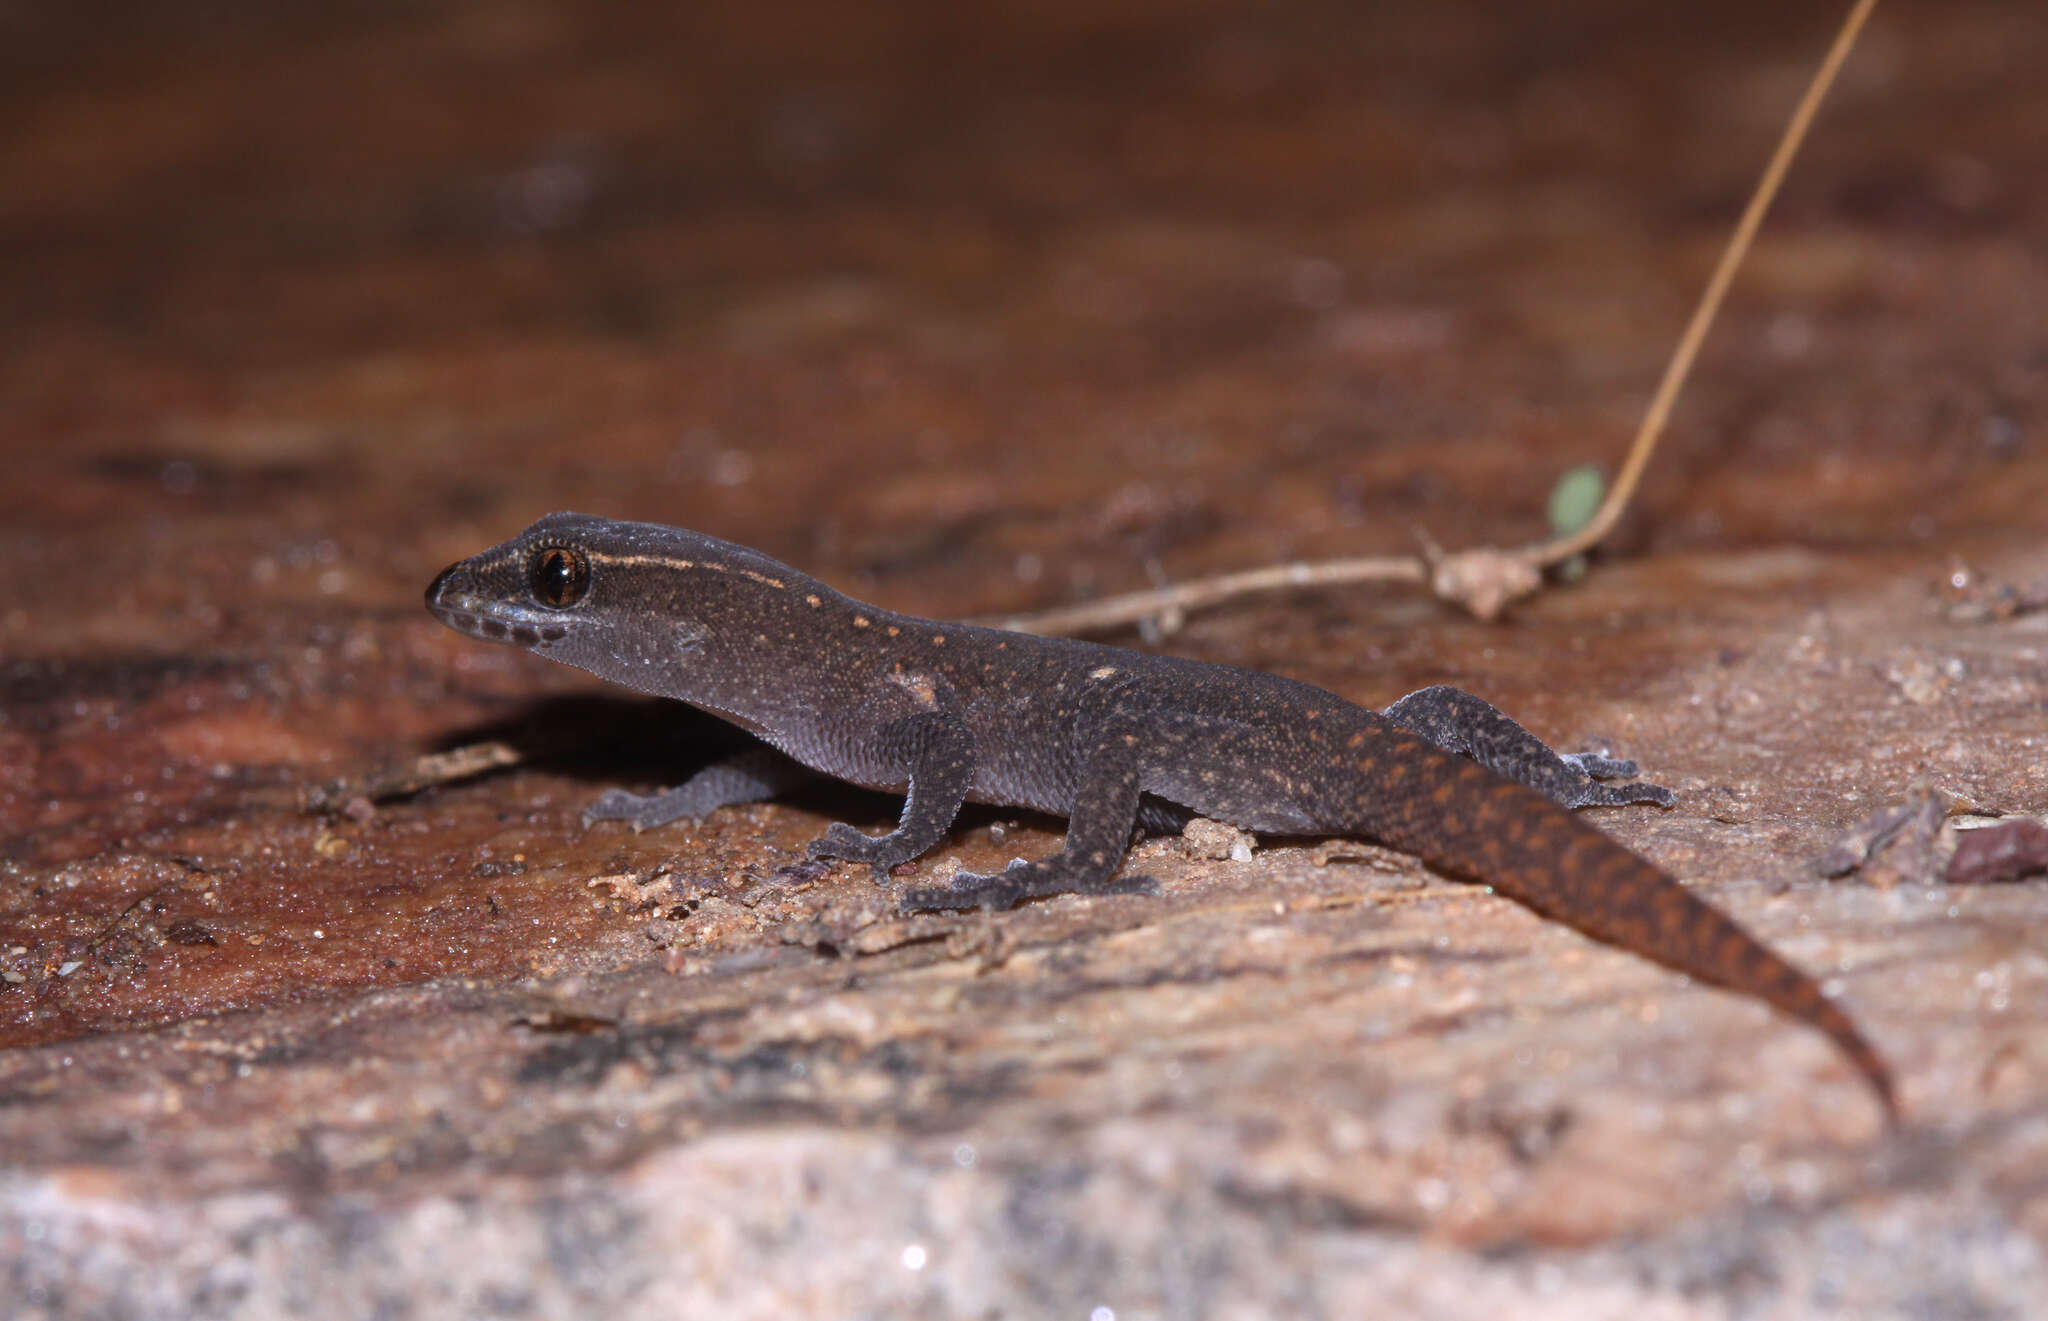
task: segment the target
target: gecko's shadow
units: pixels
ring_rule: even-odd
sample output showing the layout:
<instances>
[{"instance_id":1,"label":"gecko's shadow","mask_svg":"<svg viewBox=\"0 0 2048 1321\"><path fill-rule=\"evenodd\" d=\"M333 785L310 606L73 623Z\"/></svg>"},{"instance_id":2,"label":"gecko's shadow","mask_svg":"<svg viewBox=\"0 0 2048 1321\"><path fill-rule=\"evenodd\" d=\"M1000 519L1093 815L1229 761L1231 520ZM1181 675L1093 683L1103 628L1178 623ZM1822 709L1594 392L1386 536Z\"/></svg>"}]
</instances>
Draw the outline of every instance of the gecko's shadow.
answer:
<instances>
[{"instance_id":1,"label":"gecko's shadow","mask_svg":"<svg viewBox=\"0 0 2048 1321\"><path fill-rule=\"evenodd\" d=\"M650 789L679 785L699 770L758 745L758 739L731 724L677 701L596 695L543 698L499 720L463 728L437 742L437 752L486 741L501 741L519 750L523 767L589 784L590 801L609 788ZM902 809L902 796L872 791L822 775L774 800L865 828L893 827ZM961 813L956 830L1000 819L1035 818L1036 813L969 804Z\"/></svg>"},{"instance_id":2,"label":"gecko's shadow","mask_svg":"<svg viewBox=\"0 0 2048 1321\"><path fill-rule=\"evenodd\" d=\"M679 702L582 695L541 699L519 706L504 718L458 729L436 743L438 753L481 742L499 741L518 749L523 767L590 783L593 792L622 783L665 783L685 778L697 769L746 748L752 740L745 732Z\"/></svg>"}]
</instances>

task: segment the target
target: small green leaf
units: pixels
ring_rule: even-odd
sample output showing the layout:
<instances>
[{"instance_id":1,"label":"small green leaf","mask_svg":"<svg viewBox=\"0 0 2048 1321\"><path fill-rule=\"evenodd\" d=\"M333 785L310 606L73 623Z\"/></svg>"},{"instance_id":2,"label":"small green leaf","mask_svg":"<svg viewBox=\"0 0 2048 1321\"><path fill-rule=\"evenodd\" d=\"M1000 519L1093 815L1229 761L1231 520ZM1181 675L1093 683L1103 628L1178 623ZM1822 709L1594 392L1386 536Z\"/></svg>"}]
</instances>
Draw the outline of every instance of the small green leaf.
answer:
<instances>
[{"instance_id":1,"label":"small green leaf","mask_svg":"<svg viewBox=\"0 0 2048 1321\"><path fill-rule=\"evenodd\" d=\"M1561 537L1569 535L1586 525L1598 510L1605 493L1605 482L1600 470L1594 465L1582 465L1566 471L1554 486L1548 500L1548 518L1554 534Z\"/></svg>"}]
</instances>

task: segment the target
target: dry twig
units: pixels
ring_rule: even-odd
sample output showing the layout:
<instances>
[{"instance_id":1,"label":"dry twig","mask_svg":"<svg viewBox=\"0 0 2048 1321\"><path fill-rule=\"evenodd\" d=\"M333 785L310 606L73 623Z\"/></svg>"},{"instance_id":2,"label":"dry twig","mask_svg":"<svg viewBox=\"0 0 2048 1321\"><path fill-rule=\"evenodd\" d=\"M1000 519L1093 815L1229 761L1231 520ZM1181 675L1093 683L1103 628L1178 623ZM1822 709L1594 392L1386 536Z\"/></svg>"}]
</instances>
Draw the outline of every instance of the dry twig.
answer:
<instances>
[{"instance_id":1,"label":"dry twig","mask_svg":"<svg viewBox=\"0 0 2048 1321\"><path fill-rule=\"evenodd\" d=\"M527 756L520 748L500 740L490 740L417 757L360 777L352 777L304 787L301 792L302 808L313 813L340 810L357 799L370 803L405 796L431 786L468 778L489 770L520 764Z\"/></svg>"},{"instance_id":2,"label":"dry twig","mask_svg":"<svg viewBox=\"0 0 2048 1321\"><path fill-rule=\"evenodd\" d=\"M1822 102L1876 2L1856 0L1786 128L1676 348L1615 481L1597 512L1583 527L1547 542L1519 548L1480 547L1457 552L1277 565L993 621L1003 627L1043 634L1077 633L1151 620L1163 632L1173 632L1188 612L1239 595L1285 587L1383 582L1427 582L1438 597L1462 605L1480 619L1492 619L1512 602L1536 591L1544 570L1591 549L1610 532L1631 499L1711 323Z\"/></svg>"}]
</instances>

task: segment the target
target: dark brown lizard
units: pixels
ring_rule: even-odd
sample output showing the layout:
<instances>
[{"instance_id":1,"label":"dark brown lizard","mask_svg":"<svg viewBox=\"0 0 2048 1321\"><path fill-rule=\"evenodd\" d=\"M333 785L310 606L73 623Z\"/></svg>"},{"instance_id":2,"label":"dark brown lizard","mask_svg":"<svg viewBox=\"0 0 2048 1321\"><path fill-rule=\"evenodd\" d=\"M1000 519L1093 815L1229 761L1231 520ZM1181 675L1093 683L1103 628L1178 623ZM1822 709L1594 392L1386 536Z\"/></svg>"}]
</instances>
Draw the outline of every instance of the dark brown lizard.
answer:
<instances>
[{"instance_id":1,"label":"dark brown lizard","mask_svg":"<svg viewBox=\"0 0 2048 1321\"><path fill-rule=\"evenodd\" d=\"M1145 877L1116 877L1134 828L1177 829L1195 813L1258 832L1367 836L1504 895L1581 932L1697 978L1765 1001L1828 1036L1868 1082L1892 1119L1897 1109L1889 1071L1852 1021L1807 976L1667 875L1567 810L1578 806L1673 801L1657 785L1605 782L1635 773L1633 763L1557 754L1481 699L1451 688L1425 688L1378 714L1316 687L1264 672L897 614L857 602L758 552L683 529L560 512L442 573L427 591L428 608L458 631L519 646L640 690L684 701L748 729L770 745L654 796L608 791L585 816L648 827L775 794L816 772L907 797L898 827L876 838L838 822L810 846L810 856L870 863L877 877L935 847L967 800L1038 809L1070 819L1061 853L902 895L905 909L1004 908L1032 896L1150 889Z\"/></svg>"}]
</instances>

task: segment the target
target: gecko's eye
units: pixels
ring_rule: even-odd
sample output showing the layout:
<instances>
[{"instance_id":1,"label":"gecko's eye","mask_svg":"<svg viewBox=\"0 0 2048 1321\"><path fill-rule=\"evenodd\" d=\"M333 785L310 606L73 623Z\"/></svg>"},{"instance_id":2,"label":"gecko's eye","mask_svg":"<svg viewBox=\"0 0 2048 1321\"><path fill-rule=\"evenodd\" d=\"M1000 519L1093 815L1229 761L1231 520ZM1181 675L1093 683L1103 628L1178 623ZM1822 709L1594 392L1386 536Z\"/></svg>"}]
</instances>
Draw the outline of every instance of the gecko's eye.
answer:
<instances>
[{"instance_id":1,"label":"gecko's eye","mask_svg":"<svg viewBox=\"0 0 2048 1321\"><path fill-rule=\"evenodd\" d=\"M550 547L537 552L529 562L528 575L529 590L536 601L549 608L564 609L575 605L586 593L589 582L589 565L586 557L578 551L563 547Z\"/></svg>"}]
</instances>

